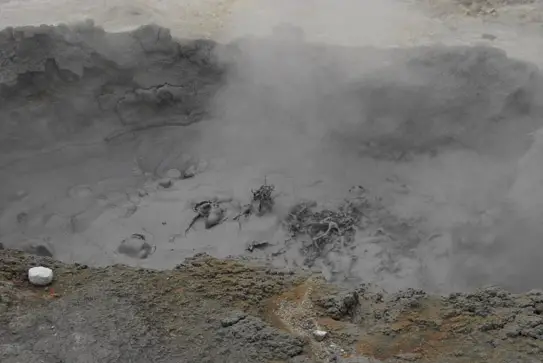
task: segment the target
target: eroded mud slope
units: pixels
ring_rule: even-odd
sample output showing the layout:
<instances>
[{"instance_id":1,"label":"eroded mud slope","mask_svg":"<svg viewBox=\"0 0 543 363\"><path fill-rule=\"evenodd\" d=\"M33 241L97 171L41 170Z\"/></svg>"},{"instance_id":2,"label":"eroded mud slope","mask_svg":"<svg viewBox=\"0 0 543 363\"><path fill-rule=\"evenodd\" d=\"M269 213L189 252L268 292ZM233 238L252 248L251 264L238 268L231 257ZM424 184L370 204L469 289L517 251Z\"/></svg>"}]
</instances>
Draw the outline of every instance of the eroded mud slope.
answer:
<instances>
[{"instance_id":1,"label":"eroded mud slope","mask_svg":"<svg viewBox=\"0 0 543 363\"><path fill-rule=\"evenodd\" d=\"M535 291L521 295L514 295L493 287L468 294L453 294L445 297L431 296L415 289L389 294L369 285L348 290L328 285L315 276L243 264L232 260L218 260L205 255L198 255L171 271L144 270L119 265L97 269L81 265L65 265L46 258L38 258L3 249L0 254L0 358L2 362L180 362L369 362L541 362L543 355L543 292ZM27 268L38 264L52 267L56 274L54 283L45 289L30 286L25 277ZM315 328L329 333L323 340L313 337Z\"/></svg>"},{"instance_id":2,"label":"eroded mud slope","mask_svg":"<svg viewBox=\"0 0 543 363\"><path fill-rule=\"evenodd\" d=\"M66 140L78 133L99 130L106 135L117 130L135 129L168 123L186 125L199 120L206 114L207 103L219 83L221 72L211 61L211 51L215 45L205 41L191 41L175 42L167 29L148 25L130 33L107 33L91 24L84 24L75 28L46 26L36 27L7 28L0 33L0 99L2 104L1 151L8 152L34 147L42 147Z\"/></svg>"}]
</instances>

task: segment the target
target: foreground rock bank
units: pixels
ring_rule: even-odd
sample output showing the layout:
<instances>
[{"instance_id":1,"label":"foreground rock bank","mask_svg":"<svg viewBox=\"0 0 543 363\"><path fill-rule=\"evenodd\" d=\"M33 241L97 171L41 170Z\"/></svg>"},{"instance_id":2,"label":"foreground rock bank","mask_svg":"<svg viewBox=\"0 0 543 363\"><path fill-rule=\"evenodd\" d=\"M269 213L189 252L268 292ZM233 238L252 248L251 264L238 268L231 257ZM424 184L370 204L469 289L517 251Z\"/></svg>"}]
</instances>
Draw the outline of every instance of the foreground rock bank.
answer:
<instances>
[{"instance_id":1,"label":"foreground rock bank","mask_svg":"<svg viewBox=\"0 0 543 363\"><path fill-rule=\"evenodd\" d=\"M347 362L542 362L543 353L543 291L533 291L519 296L494 288L488 288L469 294L454 294L444 297L427 295L423 291L409 290L389 295L370 285L362 285L356 290L347 290L326 284L319 277L244 264L231 260L218 260L205 255L198 255L171 271L157 271L118 266L96 269L81 265L65 265L47 258L31 256L3 249L0 254L0 359L4 362L95 362L111 361L122 362ZM38 264L55 270L55 281L47 288L34 288L26 279L27 269Z\"/></svg>"}]
</instances>

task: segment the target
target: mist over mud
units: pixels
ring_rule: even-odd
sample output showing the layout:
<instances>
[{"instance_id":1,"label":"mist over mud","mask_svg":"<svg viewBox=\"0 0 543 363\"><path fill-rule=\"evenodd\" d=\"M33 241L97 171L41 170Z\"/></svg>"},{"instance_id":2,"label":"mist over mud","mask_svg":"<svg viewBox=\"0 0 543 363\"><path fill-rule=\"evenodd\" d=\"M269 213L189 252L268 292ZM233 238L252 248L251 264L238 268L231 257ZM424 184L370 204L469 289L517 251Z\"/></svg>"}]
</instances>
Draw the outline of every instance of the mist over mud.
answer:
<instances>
[{"instance_id":1,"label":"mist over mud","mask_svg":"<svg viewBox=\"0 0 543 363\"><path fill-rule=\"evenodd\" d=\"M366 29L380 25L381 31L339 40L346 31L340 16L353 7L328 7L297 22L297 9L278 7L278 14L290 14L282 24L276 16L264 23L239 14L233 34L253 29L255 34L219 43L208 40L177 40L165 27L145 26L129 32L109 33L89 22L80 25L9 28L0 33L1 162L0 167L0 242L5 246L44 255L44 249L57 259L97 265L123 263L156 268L170 268L199 251L219 257L238 256L279 266L313 268L330 280L347 283L376 282L391 290L408 287L447 291L495 283L517 291L538 287L542 252L538 245L541 234L539 132L543 110L542 77L538 67L491 46L428 46L379 47L375 46L401 24L393 21L401 5L385 3L374 10L390 21L375 21L366 13ZM353 241L325 246L308 260L311 241L291 239L282 224L294 204L312 200L322 208L333 208L344 200L358 200L362 195L367 205ZM238 223L232 219L250 199L251 191L266 183L272 184L277 192L273 213ZM184 234L194 214L193 204L215 198L224 200L227 221L207 230L200 222ZM329 19L329 33L316 31ZM121 251L142 249L128 256Z\"/></svg>"}]
</instances>

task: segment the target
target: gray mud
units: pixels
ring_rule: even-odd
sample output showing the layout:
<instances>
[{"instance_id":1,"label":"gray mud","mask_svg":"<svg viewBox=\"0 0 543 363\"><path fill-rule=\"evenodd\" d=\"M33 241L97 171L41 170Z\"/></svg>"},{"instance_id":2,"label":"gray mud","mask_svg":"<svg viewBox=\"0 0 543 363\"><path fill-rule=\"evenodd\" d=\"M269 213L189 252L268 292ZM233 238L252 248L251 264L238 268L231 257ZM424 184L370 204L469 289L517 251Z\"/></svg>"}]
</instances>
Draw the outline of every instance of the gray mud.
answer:
<instances>
[{"instance_id":1,"label":"gray mud","mask_svg":"<svg viewBox=\"0 0 543 363\"><path fill-rule=\"evenodd\" d=\"M173 39L167 29L149 25L127 33L109 33L88 23L78 26L8 28L0 33L1 162L0 167L0 241L5 247L22 249L61 260L102 266L118 263L166 269L201 251L221 258L233 256L266 261L277 267L317 269L329 280L355 283L369 279L393 290L407 286L443 290L471 288L475 284L500 283L515 289L537 288L538 262L519 270L506 262L514 248L516 262L531 253L495 238L481 245L478 232L464 239L464 225L494 210L504 214L508 191L517 176L517 163L534 142L529 133L541 127L543 78L535 65L508 57L502 50L486 46L460 47L431 46L401 49L349 48L306 43L287 28L286 39L243 39L227 45L202 40L186 41ZM353 240L322 246L311 259L305 255L312 241L291 239L281 225L291 206L306 198L332 210L341 200L361 197L348 192L353 185L363 185L363 197L370 201ZM278 192L273 214L237 222L232 219L264 180L273 184ZM229 220L209 229L199 222L184 235L198 201L219 198ZM123 253L120 244L134 234L141 235L140 252ZM286 64L278 72L266 73L279 58ZM293 100L288 94L301 94L309 88L316 91ZM497 216L488 228L500 223ZM289 92L278 92L287 84Z\"/></svg>"}]
</instances>

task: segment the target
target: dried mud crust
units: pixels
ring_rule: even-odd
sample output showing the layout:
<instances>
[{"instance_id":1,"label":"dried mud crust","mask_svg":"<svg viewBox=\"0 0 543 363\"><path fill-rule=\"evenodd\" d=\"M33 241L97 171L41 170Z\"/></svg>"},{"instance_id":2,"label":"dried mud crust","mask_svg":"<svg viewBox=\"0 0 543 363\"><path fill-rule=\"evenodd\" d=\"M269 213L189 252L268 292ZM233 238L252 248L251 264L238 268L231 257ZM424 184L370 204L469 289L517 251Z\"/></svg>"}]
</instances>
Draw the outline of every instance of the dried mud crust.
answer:
<instances>
[{"instance_id":1,"label":"dried mud crust","mask_svg":"<svg viewBox=\"0 0 543 363\"><path fill-rule=\"evenodd\" d=\"M444 297L432 296L413 289L389 295L368 284L352 291L329 285L320 278L306 274L281 271L198 255L171 271L155 271L119 266L97 269L79 265L65 265L46 258L29 256L16 251L0 250L0 361L5 362L223 362L394 362L409 361L432 362L540 362L543 356L543 292L535 291L518 296L495 288L489 288L470 294L454 294ZM56 275L52 287L32 288L25 279L27 268L38 264L53 268ZM320 342L311 333L317 329L328 331L328 336Z\"/></svg>"}]
</instances>

